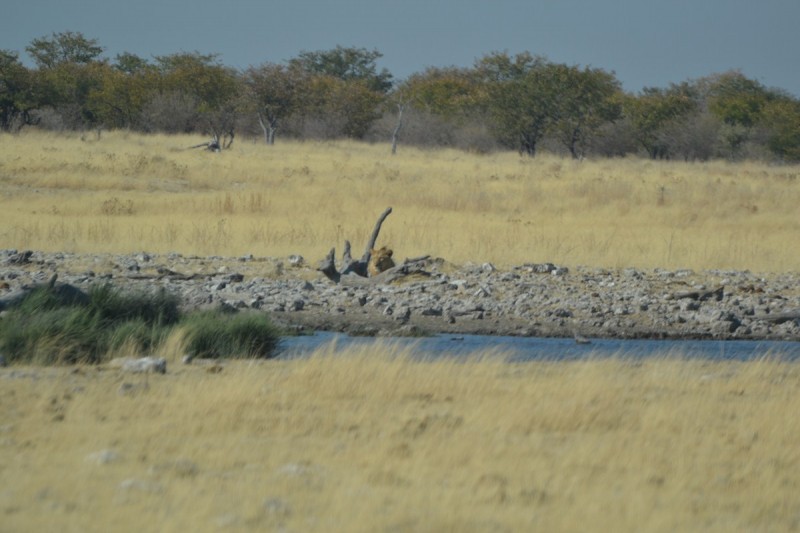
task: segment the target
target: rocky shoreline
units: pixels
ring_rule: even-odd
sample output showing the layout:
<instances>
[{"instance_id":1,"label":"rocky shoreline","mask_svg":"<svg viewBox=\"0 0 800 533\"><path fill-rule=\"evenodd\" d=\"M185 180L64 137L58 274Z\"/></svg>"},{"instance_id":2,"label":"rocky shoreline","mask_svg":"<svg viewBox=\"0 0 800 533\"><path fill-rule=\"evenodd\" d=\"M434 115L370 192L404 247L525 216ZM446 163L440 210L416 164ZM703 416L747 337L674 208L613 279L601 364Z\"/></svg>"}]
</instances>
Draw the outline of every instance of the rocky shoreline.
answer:
<instances>
[{"instance_id":1,"label":"rocky shoreline","mask_svg":"<svg viewBox=\"0 0 800 533\"><path fill-rule=\"evenodd\" d=\"M759 339L800 341L800 273L757 274L746 271L717 271L614 269L580 267L569 269L551 264L526 264L502 270L488 263L454 266L438 258L425 262L423 274L416 274L388 283L333 283L300 256L284 258L186 256L179 254L79 254L0 250L0 300L22 287L43 283L58 273L58 281L84 289L96 283L109 283L123 290L154 290L162 288L178 295L187 309L221 306L239 310L250 309L269 313L276 322L295 329L339 331L361 336L418 335L436 333L615 338L670 338Z\"/></svg>"}]
</instances>

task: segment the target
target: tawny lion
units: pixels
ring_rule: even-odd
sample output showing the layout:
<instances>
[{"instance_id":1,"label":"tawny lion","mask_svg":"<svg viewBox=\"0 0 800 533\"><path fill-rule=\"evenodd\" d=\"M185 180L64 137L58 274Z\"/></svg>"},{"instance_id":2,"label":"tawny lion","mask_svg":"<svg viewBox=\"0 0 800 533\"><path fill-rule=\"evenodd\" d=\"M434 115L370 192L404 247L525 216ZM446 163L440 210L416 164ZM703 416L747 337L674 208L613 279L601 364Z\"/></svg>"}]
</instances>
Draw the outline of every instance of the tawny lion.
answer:
<instances>
[{"instance_id":1,"label":"tawny lion","mask_svg":"<svg viewBox=\"0 0 800 533\"><path fill-rule=\"evenodd\" d=\"M393 252L394 251L384 246L379 249L371 249L370 256L370 260L368 264L368 272L370 277L375 276L395 266L395 264L392 258Z\"/></svg>"}]
</instances>

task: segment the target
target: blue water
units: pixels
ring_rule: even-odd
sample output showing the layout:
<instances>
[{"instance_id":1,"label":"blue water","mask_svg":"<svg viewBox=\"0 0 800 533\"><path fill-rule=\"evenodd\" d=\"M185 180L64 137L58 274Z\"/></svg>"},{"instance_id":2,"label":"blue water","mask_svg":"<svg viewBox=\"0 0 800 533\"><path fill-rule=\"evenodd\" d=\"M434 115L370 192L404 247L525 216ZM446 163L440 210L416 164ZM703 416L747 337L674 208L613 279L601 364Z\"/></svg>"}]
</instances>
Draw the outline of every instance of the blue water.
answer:
<instances>
[{"instance_id":1,"label":"blue water","mask_svg":"<svg viewBox=\"0 0 800 533\"><path fill-rule=\"evenodd\" d=\"M423 356L460 355L491 351L509 355L511 361L560 360L573 360L590 357L616 356L623 357L643 357L673 354L681 357L723 360L751 360L766 356L775 356L788 360L800 360L800 342L732 340L728 341L704 340L640 340L590 339L590 344L579 344L570 338L549 338L444 334L422 338L386 338L352 337L339 333L318 332L313 335L285 338L281 341L279 358L301 357L334 342L336 353L354 346L364 347L377 343L403 348L411 346L416 354Z\"/></svg>"}]
</instances>

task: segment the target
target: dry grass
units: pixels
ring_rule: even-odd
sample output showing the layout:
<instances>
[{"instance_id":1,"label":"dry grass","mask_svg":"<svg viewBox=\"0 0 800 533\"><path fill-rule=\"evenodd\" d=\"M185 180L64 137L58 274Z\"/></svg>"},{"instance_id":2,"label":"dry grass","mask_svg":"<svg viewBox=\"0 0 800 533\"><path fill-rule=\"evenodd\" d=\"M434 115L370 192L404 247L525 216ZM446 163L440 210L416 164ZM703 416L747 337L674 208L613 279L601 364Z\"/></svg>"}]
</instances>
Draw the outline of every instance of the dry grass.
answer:
<instances>
[{"instance_id":1,"label":"dry grass","mask_svg":"<svg viewBox=\"0 0 800 533\"><path fill-rule=\"evenodd\" d=\"M386 145L281 142L272 148L248 140L234 144L234 150L217 154L182 149L198 141L186 136L143 136L119 132L104 133L101 139L30 132L15 136L0 135L0 247L86 252L177 251L188 254L283 256L298 252L313 262L348 238L360 252L378 214L388 205L396 209L384 227L379 243L394 247L399 258L430 254L458 263L491 261L501 266L546 261L569 265L749 269L759 271L795 271L800 269L800 253L794 243L800 233L800 169L796 166L770 166L759 164L655 162L633 159L576 162L545 155L530 160L511 154L479 155L447 150L425 151L404 147L392 158Z\"/></svg>"},{"instance_id":2,"label":"dry grass","mask_svg":"<svg viewBox=\"0 0 800 533\"><path fill-rule=\"evenodd\" d=\"M638 361L607 359L576 362L507 364L499 357L419 362L408 353L377 345L334 357L326 349L305 360L231 363L219 374L201 368L173 366L167 376L132 376L95 368L31 370L38 378L0 378L0 522L2 531L210 531L225 526L233 530L344 531L789 531L800 528L800 366L769 359L745 363L688 361L675 356Z\"/></svg>"}]
</instances>

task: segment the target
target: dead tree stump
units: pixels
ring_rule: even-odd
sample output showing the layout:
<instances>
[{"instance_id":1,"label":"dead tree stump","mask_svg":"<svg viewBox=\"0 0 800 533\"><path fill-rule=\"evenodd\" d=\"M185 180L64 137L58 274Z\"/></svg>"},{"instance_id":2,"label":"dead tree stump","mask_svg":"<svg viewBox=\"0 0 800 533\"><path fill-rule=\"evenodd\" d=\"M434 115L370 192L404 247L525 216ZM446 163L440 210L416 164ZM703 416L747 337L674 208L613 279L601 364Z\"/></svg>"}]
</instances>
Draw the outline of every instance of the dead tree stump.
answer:
<instances>
[{"instance_id":1,"label":"dead tree stump","mask_svg":"<svg viewBox=\"0 0 800 533\"><path fill-rule=\"evenodd\" d=\"M317 270L323 273L329 279L337 283L343 283L346 279L348 284L361 284L368 283L369 277L368 268L373 250L383 223L393 209L388 207L379 217L365 247L362 257L358 260L354 260L351 255L351 243L346 239L344 246L341 270L337 270L335 259L335 247L331 249L325 258L320 262ZM375 281L389 282L411 273L424 273L421 265L428 256L406 261L402 264L389 269L372 278Z\"/></svg>"}]
</instances>

